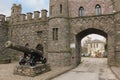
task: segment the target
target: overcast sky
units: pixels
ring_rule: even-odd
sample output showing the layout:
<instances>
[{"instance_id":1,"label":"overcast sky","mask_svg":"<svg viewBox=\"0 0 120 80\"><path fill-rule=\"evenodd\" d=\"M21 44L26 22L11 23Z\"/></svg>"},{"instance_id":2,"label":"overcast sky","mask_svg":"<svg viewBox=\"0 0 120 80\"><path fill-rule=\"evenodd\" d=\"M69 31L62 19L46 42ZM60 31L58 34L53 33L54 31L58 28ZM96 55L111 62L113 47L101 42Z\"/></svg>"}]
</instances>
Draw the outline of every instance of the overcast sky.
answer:
<instances>
[{"instance_id":1,"label":"overcast sky","mask_svg":"<svg viewBox=\"0 0 120 80\"><path fill-rule=\"evenodd\" d=\"M49 0L0 0L0 14L6 14L4 15L10 16L11 10L11 6L12 8L13 3L20 4L21 4L23 9L22 8L22 13L24 13L36 11L39 10L37 11L41 11L41 9L47 9L48 11L49 7Z\"/></svg>"}]
</instances>

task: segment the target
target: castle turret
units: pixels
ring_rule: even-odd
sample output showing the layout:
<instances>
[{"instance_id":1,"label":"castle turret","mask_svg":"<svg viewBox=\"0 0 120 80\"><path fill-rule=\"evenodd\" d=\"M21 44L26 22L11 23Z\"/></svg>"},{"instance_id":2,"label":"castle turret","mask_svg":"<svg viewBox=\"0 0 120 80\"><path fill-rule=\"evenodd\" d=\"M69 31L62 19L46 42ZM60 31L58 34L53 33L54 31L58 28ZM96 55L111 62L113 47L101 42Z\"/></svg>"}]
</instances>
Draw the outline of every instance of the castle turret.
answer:
<instances>
[{"instance_id":1,"label":"castle turret","mask_svg":"<svg viewBox=\"0 0 120 80\"><path fill-rule=\"evenodd\" d=\"M48 56L49 60L48 60L51 65L58 66L65 66L70 64L70 54L69 51L70 53L69 49L70 50L69 46L70 48L69 43L69 25L67 17L68 17L68 3L67 1L69 0L50 0L50 11L49 9L50 13L49 26L49 35L48 50ZM68 58L67 58L64 56L68 56Z\"/></svg>"},{"instance_id":2,"label":"castle turret","mask_svg":"<svg viewBox=\"0 0 120 80\"><path fill-rule=\"evenodd\" d=\"M11 9L11 23L15 23L19 21L20 20L20 16L22 9L20 3L19 5L13 4L13 5Z\"/></svg>"},{"instance_id":3,"label":"castle turret","mask_svg":"<svg viewBox=\"0 0 120 80\"><path fill-rule=\"evenodd\" d=\"M17 15L21 14L21 10L22 10L20 3L19 5L13 4L12 8L11 9L11 16Z\"/></svg>"},{"instance_id":4,"label":"castle turret","mask_svg":"<svg viewBox=\"0 0 120 80\"><path fill-rule=\"evenodd\" d=\"M50 0L50 17L68 17L68 0Z\"/></svg>"}]
</instances>

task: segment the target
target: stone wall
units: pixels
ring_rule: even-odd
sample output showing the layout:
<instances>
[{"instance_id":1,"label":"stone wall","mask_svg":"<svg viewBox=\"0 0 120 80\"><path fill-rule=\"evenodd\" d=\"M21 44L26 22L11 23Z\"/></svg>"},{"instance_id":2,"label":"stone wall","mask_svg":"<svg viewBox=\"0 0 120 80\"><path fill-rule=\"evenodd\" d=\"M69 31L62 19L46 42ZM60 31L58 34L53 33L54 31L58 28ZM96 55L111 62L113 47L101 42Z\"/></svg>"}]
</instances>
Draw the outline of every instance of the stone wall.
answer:
<instances>
[{"instance_id":1,"label":"stone wall","mask_svg":"<svg viewBox=\"0 0 120 80\"><path fill-rule=\"evenodd\" d=\"M113 11L113 4L111 3L114 3L110 0L68 0L69 12L69 16L72 17L78 17L79 15L79 9L81 6L84 7L84 12L85 10L84 14L85 12L85 16L96 15L95 11L95 7L98 3L100 5L102 10L102 14L111 14Z\"/></svg>"},{"instance_id":2,"label":"stone wall","mask_svg":"<svg viewBox=\"0 0 120 80\"><path fill-rule=\"evenodd\" d=\"M113 2L114 6L114 8L115 12L119 12L120 11L120 7L119 3L120 5L120 0L110 0Z\"/></svg>"},{"instance_id":3,"label":"stone wall","mask_svg":"<svg viewBox=\"0 0 120 80\"><path fill-rule=\"evenodd\" d=\"M4 44L5 44L5 43L8 39L8 26L6 22L0 22L0 56L2 54L3 55L7 55Z\"/></svg>"},{"instance_id":4,"label":"stone wall","mask_svg":"<svg viewBox=\"0 0 120 80\"><path fill-rule=\"evenodd\" d=\"M68 0L50 0L50 17L68 17ZM60 7L61 5L61 9Z\"/></svg>"},{"instance_id":5,"label":"stone wall","mask_svg":"<svg viewBox=\"0 0 120 80\"><path fill-rule=\"evenodd\" d=\"M116 48L116 60L119 64L120 62L120 36L119 38L120 32L120 16L119 18L120 14L120 13L117 13L115 16L115 21L116 25L115 23L116 29L115 27L116 33L115 31L116 35L116 38L115 36L116 40L114 41L116 41L115 46L116 44L115 50Z\"/></svg>"},{"instance_id":6,"label":"stone wall","mask_svg":"<svg viewBox=\"0 0 120 80\"><path fill-rule=\"evenodd\" d=\"M23 24L19 24L13 25L10 27L9 28L9 40L13 41L15 43L20 45L25 46L25 45L27 42L30 46L30 48L34 48L35 50L35 48L38 44L42 44L42 45L44 49L43 48L44 52L44 54L47 58L47 43L48 35L47 37L48 33L48 22L43 22L45 23L39 22L41 23L37 23ZM20 55L21 54L16 54L19 52L14 52L14 50L10 51L15 54L13 55L17 55L18 58Z\"/></svg>"},{"instance_id":7,"label":"stone wall","mask_svg":"<svg viewBox=\"0 0 120 80\"><path fill-rule=\"evenodd\" d=\"M69 45L69 37L70 39L69 34L69 27L68 20L64 18L52 18L54 19L50 19L49 22L49 32L48 39L49 37L48 46L48 52L49 62L51 65L58 66L64 66L68 64L70 64L70 60ZM58 28L58 40L53 40L53 28Z\"/></svg>"},{"instance_id":8,"label":"stone wall","mask_svg":"<svg viewBox=\"0 0 120 80\"><path fill-rule=\"evenodd\" d=\"M56 52L50 52L52 53L48 53L48 64L49 62L51 66L60 66L58 67L63 66L70 66L71 64L71 55L68 51L68 53L63 52L65 53L59 52L54 53Z\"/></svg>"},{"instance_id":9,"label":"stone wall","mask_svg":"<svg viewBox=\"0 0 120 80\"><path fill-rule=\"evenodd\" d=\"M107 42L108 46L107 47L108 51L107 51L109 56L108 57L108 64L109 62L111 66L113 63L114 61L115 63L115 49L114 51L115 45L115 29L114 20L114 16L112 15L108 15L104 16L93 16L89 17L75 18L70 19L70 24L71 28L70 30L71 34L70 32L71 38L71 44L74 44L75 46L76 47L72 48L72 57L74 57L74 61L76 61L73 63L78 62L80 54L78 54L77 45L78 46L80 46L80 43L78 43L78 41L80 42L81 40L83 38L88 35L93 33L98 34L103 36L108 40ZM87 31L83 33L84 34L79 35L78 34L84 31ZM77 34L78 36L78 38L77 36L76 38ZM92 30L93 29L95 30ZM79 48L81 47L78 47Z\"/></svg>"}]
</instances>

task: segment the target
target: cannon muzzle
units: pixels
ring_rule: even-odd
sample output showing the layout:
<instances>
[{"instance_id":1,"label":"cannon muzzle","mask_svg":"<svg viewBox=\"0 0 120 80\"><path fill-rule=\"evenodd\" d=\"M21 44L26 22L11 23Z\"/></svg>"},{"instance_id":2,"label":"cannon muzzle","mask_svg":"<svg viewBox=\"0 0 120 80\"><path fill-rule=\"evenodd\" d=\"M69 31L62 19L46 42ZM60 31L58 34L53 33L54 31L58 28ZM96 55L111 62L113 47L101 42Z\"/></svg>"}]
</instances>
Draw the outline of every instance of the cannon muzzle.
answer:
<instances>
[{"instance_id":1,"label":"cannon muzzle","mask_svg":"<svg viewBox=\"0 0 120 80\"><path fill-rule=\"evenodd\" d=\"M9 48L22 52L31 53L31 51L36 53L37 54L41 54L43 53L39 50L33 49L31 49L27 47L16 44L10 41L7 41L5 44L6 49L7 48Z\"/></svg>"},{"instance_id":2,"label":"cannon muzzle","mask_svg":"<svg viewBox=\"0 0 120 80\"><path fill-rule=\"evenodd\" d=\"M8 48L14 45L13 44L11 41L7 41L5 44L5 47Z\"/></svg>"},{"instance_id":3,"label":"cannon muzzle","mask_svg":"<svg viewBox=\"0 0 120 80\"><path fill-rule=\"evenodd\" d=\"M21 46L14 43L10 41L7 41L5 44L6 49L7 48L9 48L22 52L26 52L30 53L30 49L24 46Z\"/></svg>"}]
</instances>

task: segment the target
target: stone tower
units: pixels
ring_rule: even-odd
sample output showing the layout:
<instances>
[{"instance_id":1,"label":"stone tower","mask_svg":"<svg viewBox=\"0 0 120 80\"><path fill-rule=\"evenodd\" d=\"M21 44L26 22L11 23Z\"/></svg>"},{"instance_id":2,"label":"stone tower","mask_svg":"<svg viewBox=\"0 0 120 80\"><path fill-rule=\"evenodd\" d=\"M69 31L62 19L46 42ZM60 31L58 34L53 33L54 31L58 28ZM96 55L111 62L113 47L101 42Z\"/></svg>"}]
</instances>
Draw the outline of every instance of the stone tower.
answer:
<instances>
[{"instance_id":1,"label":"stone tower","mask_svg":"<svg viewBox=\"0 0 120 80\"><path fill-rule=\"evenodd\" d=\"M120 10L120 4L119 6L120 2L119 0L111 0L113 4L115 11L115 12L119 12Z\"/></svg>"},{"instance_id":2,"label":"stone tower","mask_svg":"<svg viewBox=\"0 0 120 80\"><path fill-rule=\"evenodd\" d=\"M68 0L50 0L50 17L68 17Z\"/></svg>"},{"instance_id":3,"label":"stone tower","mask_svg":"<svg viewBox=\"0 0 120 80\"><path fill-rule=\"evenodd\" d=\"M19 21L20 17L20 16L22 9L20 3L19 5L13 4L12 8L11 9L11 23L14 23Z\"/></svg>"},{"instance_id":4,"label":"stone tower","mask_svg":"<svg viewBox=\"0 0 120 80\"><path fill-rule=\"evenodd\" d=\"M51 65L55 65L60 66L68 65L70 64L70 60L69 45L69 26L68 19L65 17L68 17L68 0L50 0L50 12L49 27L49 34L48 49L48 56L49 60L48 60Z\"/></svg>"}]
</instances>

